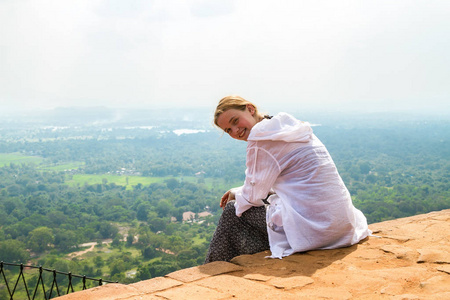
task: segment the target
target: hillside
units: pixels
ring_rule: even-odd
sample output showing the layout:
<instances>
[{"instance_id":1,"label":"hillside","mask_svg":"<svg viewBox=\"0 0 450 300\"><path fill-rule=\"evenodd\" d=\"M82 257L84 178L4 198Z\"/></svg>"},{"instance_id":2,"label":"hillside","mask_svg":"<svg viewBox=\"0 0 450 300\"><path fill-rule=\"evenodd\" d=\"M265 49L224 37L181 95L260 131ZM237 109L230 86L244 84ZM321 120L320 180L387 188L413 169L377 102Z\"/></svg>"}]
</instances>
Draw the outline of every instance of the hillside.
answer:
<instances>
[{"instance_id":1,"label":"hillside","mask_svg":"<svg viewBox=\"0 0 450 300\"><path fill-rule=\"evenodd\" d=\"M246 144L232 139L212 128L209 113L183 111L168 113L157 111L148 111L119 120L109 121L110 112L98 113L94 110L73 121L64 110L56 112L54 117L10 121L0 120L0 257L3 262L24 263L125 284L131 284L202 264L212 236L222 212L217 200L230 188L241 185L245 177ZM314 132L327 147L352 197L354 205L364 213L369 223L374 223L407 217L450 208L450 118L405 113L323 114L300 112L296 116L314 124ZM196 219L194 223L183 220L183 215L189 211ZM12 270L12 276L18 276L18 270ZM37 274L30 274L32 280L37 280ZM198 220L204 211L209 215Z\"/></svg>"},{"instance_id":2,"label":"hillside","mask_svg":"<svg viewBox=\"0 0 450 300\"><path fill-rule=\"evenodd\" d=\"M156 278L127 285L111 284L63 296L57 299L66 300L117 299L299 299L450 299L450 209L416 216L371 224L370 228L375 235L352 247L332 250L313 251L295 254L281 260L264 258L268 252L240 256L233 259L231 263L215 262L205 265L181 270Z\"/></svg>"}]
</instances>

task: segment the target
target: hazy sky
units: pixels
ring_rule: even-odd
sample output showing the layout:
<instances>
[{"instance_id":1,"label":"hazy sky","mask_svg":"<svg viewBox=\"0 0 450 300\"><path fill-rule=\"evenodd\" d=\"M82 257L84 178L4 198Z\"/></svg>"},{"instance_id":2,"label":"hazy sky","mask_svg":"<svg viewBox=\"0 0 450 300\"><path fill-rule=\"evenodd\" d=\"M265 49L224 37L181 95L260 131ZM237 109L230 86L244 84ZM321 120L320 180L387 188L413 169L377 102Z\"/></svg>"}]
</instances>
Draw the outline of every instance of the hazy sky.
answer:
<instances>
[{"instance_id":1,"label":"hazy sky","mask_svg":"<svg viewBox=\"0 0 450 300\"><path fill-rule=\"evenodd\" d=\"M381 0L339 1L301 0L102 0L0 0L0 104L2 108L49 108L59 106L167 107L186 105L212 107L226 94L239 94L265 107L278 107L283 110L293 107L351 108L364 106L370 109L396 109L404 105L424 109L449 110L450 96L450 1Z\"/></svg>"}]
</instances>

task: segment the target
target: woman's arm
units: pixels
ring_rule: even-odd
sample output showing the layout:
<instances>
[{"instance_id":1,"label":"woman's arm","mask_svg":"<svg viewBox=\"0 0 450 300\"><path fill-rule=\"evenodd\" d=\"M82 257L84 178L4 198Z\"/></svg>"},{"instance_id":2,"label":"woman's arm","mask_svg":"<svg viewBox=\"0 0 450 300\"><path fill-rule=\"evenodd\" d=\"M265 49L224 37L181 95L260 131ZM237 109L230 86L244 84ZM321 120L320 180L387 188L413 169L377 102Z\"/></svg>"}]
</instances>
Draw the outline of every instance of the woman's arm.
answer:
<instances>
[{"instance_id":1,"label":"woman's arm","mask_svg":"<svg viewBox=\"0 0 450 300\"><path fill-rule=\"evenodd\" d=\"M266 198L269 193L274 191L271 190L274 184L281 172L281 168L277 161L270 152L262 148L255 147L249 149L247 153L247 166L245 183L242 187L235 189L233 197L236 199L236 214L239 216L248 209L253 206L260 206L264 205L262 199Z\"/></svg>"}]
</instances>

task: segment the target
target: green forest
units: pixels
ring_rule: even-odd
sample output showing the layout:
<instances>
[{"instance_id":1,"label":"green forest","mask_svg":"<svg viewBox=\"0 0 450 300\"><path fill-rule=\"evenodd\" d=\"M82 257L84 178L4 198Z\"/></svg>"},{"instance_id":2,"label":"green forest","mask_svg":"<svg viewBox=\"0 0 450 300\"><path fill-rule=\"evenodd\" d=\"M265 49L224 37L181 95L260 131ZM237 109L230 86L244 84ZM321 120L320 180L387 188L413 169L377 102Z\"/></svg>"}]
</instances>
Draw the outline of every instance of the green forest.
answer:
<instances>
[{"instance_id":1,"label":"green forest","mask_svg":"<svg viewBox=\"0 0 450 300\"><path fill-rule=\"evenodd\" d=\"M0 126L0 261L23 263L124 283L129 283L164 275L176 270L202 264L211 238L221 213L219 198L228 189L242 184L245 170L245 143L232 140L207 124L192 134L176 134L172 131L177 128L198 128L192 123L145 124L148 128L126 124L54 127L39 123L9 123ZM450 121L432 119L371 116L343 120L315 119L314 132L328 148L351 194L354 203L372 223L450 208ZM188 219L182 220L185 212L193 212Z\"/></svg>"}]
</instances>

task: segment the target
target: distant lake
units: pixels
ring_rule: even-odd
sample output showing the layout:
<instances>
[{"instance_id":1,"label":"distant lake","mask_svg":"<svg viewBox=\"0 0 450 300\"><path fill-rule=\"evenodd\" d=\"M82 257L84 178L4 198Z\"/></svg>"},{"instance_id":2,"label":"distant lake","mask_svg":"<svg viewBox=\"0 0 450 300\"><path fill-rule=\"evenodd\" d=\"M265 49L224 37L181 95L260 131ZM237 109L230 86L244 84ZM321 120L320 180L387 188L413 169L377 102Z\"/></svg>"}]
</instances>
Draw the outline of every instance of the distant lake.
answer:
<instances>
[{"instance_id":1,"label":"distant lake","mask_svg":"<svg viewBox=\"0 0 450 300\"><path fill-rule=\"evenodd\" d=\"M188 129L176 129L178 130L173 130L173 134L174 133L179 136L183 134L187 134L202 133L206 132L206 130L202 130Z\"/></svg>"}]
</instances>

